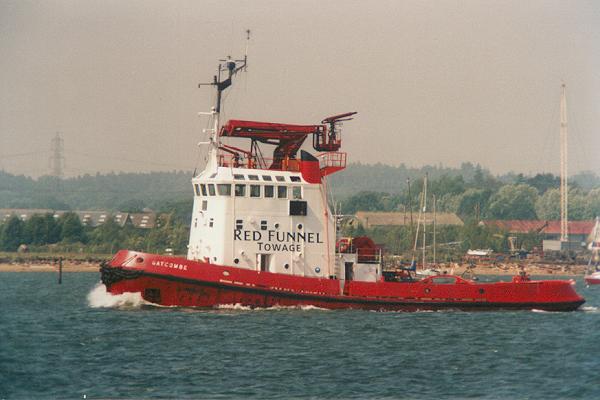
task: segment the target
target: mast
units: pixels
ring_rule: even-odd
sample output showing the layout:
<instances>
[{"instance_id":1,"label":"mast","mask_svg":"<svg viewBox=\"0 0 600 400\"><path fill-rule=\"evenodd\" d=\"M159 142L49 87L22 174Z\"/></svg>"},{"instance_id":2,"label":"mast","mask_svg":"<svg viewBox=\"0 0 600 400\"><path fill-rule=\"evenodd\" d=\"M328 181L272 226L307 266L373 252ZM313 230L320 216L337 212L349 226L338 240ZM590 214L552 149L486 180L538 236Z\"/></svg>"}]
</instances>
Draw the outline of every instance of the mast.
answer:
<instances>
[{"instance_id":1,"label":"mast","mask_svg":"<svg viewBox=\"0 0 600 400\"><path fill-rule=\"evenodd\" d=\"M433 198L433 263L435 269L436 263L436 221L436 197L434 193Z\"/></svg>"},{"instance_id":2,"label":"mast","mask_svg":"<svg viewBox=\"0 0 600 400\"><path fill-rule=\"evenodd\" d=\"M246 29L246 42L245 53L243 59L232 59L231 56L227 56L226 59L221 59L217 69L217 74L213 76L213 82L209 83L202 83L198 84L199 88L203 86L214 86L217 92L217 95L215 104L208 113L204 112L198 113L202 115L210 115L213 120L213 128L204 131L211 134L209 144L211 144L209 162L209 167L217 168L217 155L220 144L219 136L220 120L220 116L222 101L222 94L228 87L232 85L232 78L241 70L247 71L247 61L248 45L250 38L250 30ZM202 142L199 144L207 144Z\"/></svg>"},{"instance_id":3,"label":"mast","mask_svg":"<svg viewBox=\"0 0 600 400\"><path fill-rule=\"evenodd\" d=\"M421 221L421 217L423 209L423 193L422 190L419 196L419 211L417 221L416 233L415 234L414 243L412 251L412 256L411 265L415 265L415 259L418 257L416 252L417 252L418 241L420 230Z\"/></svg>"},{"instance_id":4,"label":"mast","mask_svg":"<svg viewBox=\"0 0 600 400\"><path fill-rule=\"evenodd\" d=\"M412 237L414 229L413 217L412 206L412 200L411 189L410 178L411 177L407 178L408 192L408 204L410 216L410 236Z\"/></svg>"},{"instance_id":5,"label":"mast","mask_svg":"<svg viewBox=\"0 0 600 400\"><path fill-rule=\"evenodd\" d=\"M568 140L567 108L566 101L566 86L563 82L560 105L560 154L561 174L560 183L561 205L561 242L568 242Z\"/></svg>"},{"instance_id":6,"label":"mast","mask_svg":"<svg viewBox=\"0 0 600 400\"><path fill-rule=\"evenodd\" d=\"M426 226L427 196L427 187L428 175L427 171L424 178L423 199L423 232L422 255L422 268L425 269L426 267Z\"/></svg>"}]
</instances>

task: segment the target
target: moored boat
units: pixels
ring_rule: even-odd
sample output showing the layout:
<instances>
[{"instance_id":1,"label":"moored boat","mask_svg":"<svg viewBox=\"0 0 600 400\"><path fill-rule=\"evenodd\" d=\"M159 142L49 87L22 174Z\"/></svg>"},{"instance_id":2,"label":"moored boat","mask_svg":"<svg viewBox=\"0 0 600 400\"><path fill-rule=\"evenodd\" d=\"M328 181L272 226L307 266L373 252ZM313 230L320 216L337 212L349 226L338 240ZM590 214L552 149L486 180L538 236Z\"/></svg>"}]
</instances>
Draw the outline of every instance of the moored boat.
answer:
<instances>
[{"instance_id":1,"label":"moored boat","mask_svg":"<svg viewBox=\"0 0 600 400\"><path fill-rule=\"evenodd\" d=\"M600 285L600 271L596 271L585 275L584 279L587 285Z\"/></svg>"},{"instance_id":2,"label":"moored boat","mask_svg":"<svg viewBox=\"0 0 600 400\"><path fill-rule=\"evenodd\" d=\"M599 257L600 249L600 218L596 217L596 222L592 231L591 235L590 235L592 239L588 245L588 249L591 250L591 255L588 263L588 267L585 274L584 279L587 285L600 285L600 255Z\"/></svg>"},{"instance_id":3,"label":"moored boat","mask_svg":"<svg viewBox=\"0 0 600 400\"><path fill-rule=\"evenodd\" d=\"M340 123L352 119L356 112L344 113L323 119L320 124L304 125L235 120L220 124L221 94L231 85L233 77L246 66L246 57L236 61L229 59L220 64L212 85L217 89L217 102L210 114L213 120L208 161L205 169L192 178L194 201L187 257L173 257L128 250L120 250L111 261L101 266L101 279L110 293L139 292L145 300L159 305L206 307L234 304L252 307L295 306L309 305L331 309L346 308L407 311L451 309L474 310L519 309L537 309L553 311L576 310L585 300L575 292L572 280L532 280L525 275L515 276L511 282L479 283L456 276L443 274L416 280L409 274L384 273L381 251L368 237L337 239L335 218L327 202L327 176L345 168L347 153L340 152L341 142ZM224 141L229 138L250 140L248 149ZM274 146L272 158L264 158L259 144ZM308 137L312 138L314 154L299 149Z\"/></svg>"}]
</instances>

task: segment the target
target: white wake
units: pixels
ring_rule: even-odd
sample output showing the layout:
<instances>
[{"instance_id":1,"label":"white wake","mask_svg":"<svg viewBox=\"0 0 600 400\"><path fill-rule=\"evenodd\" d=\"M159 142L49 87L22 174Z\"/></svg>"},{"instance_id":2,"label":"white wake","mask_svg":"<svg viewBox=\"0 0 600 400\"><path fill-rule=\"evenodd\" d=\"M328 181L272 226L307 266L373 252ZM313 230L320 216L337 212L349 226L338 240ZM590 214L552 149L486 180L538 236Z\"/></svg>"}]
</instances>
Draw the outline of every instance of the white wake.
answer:
<instances>
[{"instance_id":1,"label":"white wake","mask_svg":"<svg viewBox=\"0 0 600 400\"><path fill-rule=\"evenodd\" d=\"M99 283L88 293L87 298L89 306L93 308L138 308L146 304L151 304L144 300L139 292L133 293L129 292L118 295L114 295L108 292L105 285L101 283Z\"/></svg>"},{"instance_id":2,"label":"white wake","mask_svg":"<svg viewBox=\"0 0 600 400\"><path fill-rule=\"evenodd\" d=\"M325 311L331 311L328 309L322 308L310 305L286 306L279 306L279 305L268 307L255 307L245 306L238 303L234 304L222 304L215 306L216 309L221 310L227 310L250 311L272 311L295 310L310 311L314 310Z\"/></svg>"}]
</instances>

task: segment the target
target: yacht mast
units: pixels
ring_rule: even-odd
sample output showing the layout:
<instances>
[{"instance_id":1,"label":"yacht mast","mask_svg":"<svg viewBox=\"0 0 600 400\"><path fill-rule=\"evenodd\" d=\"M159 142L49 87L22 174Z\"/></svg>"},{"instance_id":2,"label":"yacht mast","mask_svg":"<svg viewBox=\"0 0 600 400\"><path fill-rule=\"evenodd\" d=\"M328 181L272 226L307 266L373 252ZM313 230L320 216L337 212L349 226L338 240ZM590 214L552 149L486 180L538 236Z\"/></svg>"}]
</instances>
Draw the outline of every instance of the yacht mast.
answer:
<instances>
[{"instance_id":1,"label":"yacht mast","mask_svg":"<svg viewBox=\"0 0 600 400\"><path fill-rule=\"evenodd\" d=\"M427 220L426 222L427 200L427 193L428 175L427 171L424 178L423 199L423 232L422 255L422 268L425 269L426 267L426 226Z\"/></svg>"},{"instance_id":2,"label":"yacht mast","mask_svg":"<svg viewBox=\"0 0 600 400\"><path fill-rule=\"evenodd\" d=\"M561 208L561 242L568 242L568 144L567 140L568 136L567 111L566 100L566 86L563 82L561 95L560 108L560 150L561 176L560 180Z\"/></svg>"},{"instance_id":3,"label":"yacht mast","mask_svg":"<svg viewBox=\"0 0 600 400\"><path fill-rule=\"evenodd\" d=\"M437 218L436 211L436 197L434 193L433 198L433 264L435 269L436 263L436 233L437 225L436 216Z\"/></svg>"}]
</instances>

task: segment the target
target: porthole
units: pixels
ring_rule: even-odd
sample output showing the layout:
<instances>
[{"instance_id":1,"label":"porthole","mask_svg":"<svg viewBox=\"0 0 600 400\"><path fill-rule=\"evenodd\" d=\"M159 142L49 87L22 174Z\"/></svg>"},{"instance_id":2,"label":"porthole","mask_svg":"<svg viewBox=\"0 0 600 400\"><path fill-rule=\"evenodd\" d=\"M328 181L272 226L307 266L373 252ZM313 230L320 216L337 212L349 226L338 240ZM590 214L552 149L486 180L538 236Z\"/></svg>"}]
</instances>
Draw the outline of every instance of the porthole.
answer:
<instances>
[{"instance_id":1,"label":"porthole","mask_svg":"<svg viewBox=\"0 0 600 400\"><path fill-rule=\"evenodd\" d=\"M274 225L275 229L279 229L279 225L280 227L279 223L275 223Z\"/></svg>"},{"instance_id":2,"label":"porthole","mask_svg":"<svg viewBox=\"0 0 600 400\"><path fill-rule=\"evenodd\" d=\"M238 264L239 263L239 259L237 258L235 258L234 261L235 264Z\"/></svg>"},{"instance_id":3,"label":"porthole","mask_svg":"<svg viewBox=\"0 0 600 400\"><path fill-rule=\"evenodd\" d=\"M297 227L299 230L303 229L303 225L302 224L298 224Z\"/></svg>"},{"instance_id":4,"label":"porthole","mask_svg":"<svg viewBox=\"0 0 600 400\"><path fill-rule=\"evenodd\" d=\"M286 270L289 269L289 264L286 263L284 266L284 267Z\"/></svg>"},{"instance_id":5,"label":"porthole","mask_svg":"<svg viewBox=\"0 0 600 400\"><path fill-rule=\"evenodd\" d=\"M314 269L316 273L320 273L321 271L320 267L315 267Z\"/></svg>"}]
</instances>

